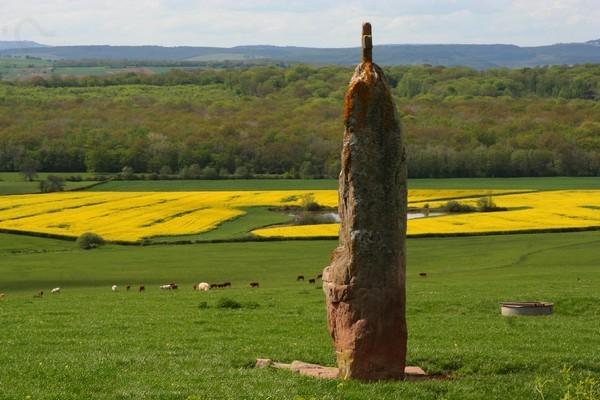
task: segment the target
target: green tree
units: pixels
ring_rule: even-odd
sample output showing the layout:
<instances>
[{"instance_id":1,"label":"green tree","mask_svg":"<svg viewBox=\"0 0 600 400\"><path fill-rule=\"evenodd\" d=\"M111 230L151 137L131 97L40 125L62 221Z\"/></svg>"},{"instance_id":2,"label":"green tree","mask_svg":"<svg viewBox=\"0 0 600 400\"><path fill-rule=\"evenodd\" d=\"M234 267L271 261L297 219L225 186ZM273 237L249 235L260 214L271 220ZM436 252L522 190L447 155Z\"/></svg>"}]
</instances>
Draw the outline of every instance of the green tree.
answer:
<instances>
[{"instance_id":1,"label":"green tree","mask_svg":"<svg viewBox=\"0 0 600 400\"><path fill-rule=\"evenodd\" d=\"M45 193L55 192L59 192L64 190L64 178L60 176L52 175L48 175L45 180L40 181L40 192Z\"/></svg>"},{"instance_id":2,"label":"green tree","mask_svg":"<svg viewBox=\"0 0 600 400\"><path fill-rule=\"evenodd\" d=\"M313 165L311 161L304 161L301 165L300 167L299 174L302 179L308 179L316 177L316 170Z\"/></svg>"},{"instance_id":3,"label":"green tree","mask_svg":"<svg viewBox=\"0 0 600 400\"><path fill-rule=\"evenodd\" d=\"M202 170L198 164L194 163L187 168L187 171L184 177L190 179L198 179L202 177Z\"/></svg>"},{"instance_id":4,"label":"green tree","mask_svg":"<svg viewBox=\"0 0 600 400\"><path fill-rule=\"evenodd\" d=\"M31 158L25 158L21 163L20 171L25 180L30 182L34 180L37 176L37 171L39 164L37 161Z\"/></svg>"},{"instance_id":5,"label":"green tree","mask_svg":"<svg viewBox=\"0 0 600 400\"><path fill-rule=\"evenodd\" d=\"M248 168L247 167L242 165L243 166L238 166L235 171L234 174L235 177L238 178L246 179L251 177L251 174Z\"/></svg>"},{"instance_id":6,"label":"green tree","mask_svg":"<svg viewBox=\"0 0 600 400\"><path fill-rule=\"evenodd\" d=\"M91 232L85 232L78 237L76 242L79 247L86 250L96 248L101 246L105 244L104 239L99 235L95 233Z\"/></svg>"},{"instance_id":7,"label":"green tree","mask_svg":"<svg viewBox=\"0 0 600 400\"><path fill-rule=\"evenodd\" d=\"M173 174L173 172L170 166L166 165L164 165L160 168L159 175L161 179L165 179L169 177Z\"/></svg>"},{"instance_id":8,"label":"green tree","mask_svg":"<svg viewBox=\"0 0 600 400\"><path fill-rule=\"evenodd\" d=\"M129 166L124 166L121 171L120 175L121 179L126 180L132 180L135 176L135 172L133 168Z\"/></svg>"},{"instance_id":9,"label":"green tree","mask_svg":"<svg viewBox=\"0 0 600 400\"><path fill-rule=\"evenodd\" d=\"M218 179L219 177L219 175L217 171L214 167L208 166L202 170L202 174L201 175L203 179Z\"/></svg>"}]
</instances>

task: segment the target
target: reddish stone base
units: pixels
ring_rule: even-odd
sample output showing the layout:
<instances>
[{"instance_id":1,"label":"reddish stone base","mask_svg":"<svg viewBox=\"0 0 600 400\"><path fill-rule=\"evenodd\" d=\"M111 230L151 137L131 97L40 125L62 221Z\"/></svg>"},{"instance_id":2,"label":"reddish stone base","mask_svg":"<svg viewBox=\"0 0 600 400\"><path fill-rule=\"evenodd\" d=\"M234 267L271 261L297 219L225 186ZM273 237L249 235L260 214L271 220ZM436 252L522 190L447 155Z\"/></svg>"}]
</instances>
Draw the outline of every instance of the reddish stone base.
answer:
<instances>
[{"instance_id":1,"label":"reddish stone base","mask_svg":"<svg viewBox=\"0 0 600 400\"><path fill-rule=\"evenodd\" d=\"M255 366L257 368L273 367L283 369L288 369L299 374L324 379L337 379L339 375L339 369L334 367L327 367L315 364L306 363L301 361L294 361L290 364L279 363L269 359L257 359ZM407 366L405 369L405 380L413 381L418 380L433 378L426 374L420 367L414 366Z\"/></svg>"}]
</instances>

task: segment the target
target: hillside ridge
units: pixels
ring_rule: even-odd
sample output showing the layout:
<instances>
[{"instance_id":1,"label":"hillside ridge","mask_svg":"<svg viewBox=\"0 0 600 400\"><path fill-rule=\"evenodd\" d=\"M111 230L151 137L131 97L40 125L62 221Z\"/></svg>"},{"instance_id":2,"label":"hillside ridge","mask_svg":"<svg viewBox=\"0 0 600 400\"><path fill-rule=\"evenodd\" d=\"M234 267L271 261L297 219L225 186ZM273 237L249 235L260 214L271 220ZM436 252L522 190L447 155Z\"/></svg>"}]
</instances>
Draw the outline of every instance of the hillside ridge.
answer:
<instances>
[{"instance_id":1,"label":"hillside ridge","mask_svg":"<svg viewBox=\"0 0 600 400\"><path fill-rule=\"evenodd\" d=\"M327 64L348 65L353 64L360 58L360 47L343 48L319 48L288 46L252 45L229 47L182 46L168 47L153 45L131 46L96 45L66 46L46 46L38 44L16 48L7 48L6 42L0 42L0 56L28 56L59 60L101 59L112 60L156 60L188 61L265 60L288 63ZM567 65L591 63L600 63L600 40L593 40L583 43L567 43L528 47L522 47L510 44L388 44L375 46L374 55L380 65L415 65L424 64L450 66L465 66L478 69L501 67L515 68L548 65Z\"/></svg>"}]
</instances>

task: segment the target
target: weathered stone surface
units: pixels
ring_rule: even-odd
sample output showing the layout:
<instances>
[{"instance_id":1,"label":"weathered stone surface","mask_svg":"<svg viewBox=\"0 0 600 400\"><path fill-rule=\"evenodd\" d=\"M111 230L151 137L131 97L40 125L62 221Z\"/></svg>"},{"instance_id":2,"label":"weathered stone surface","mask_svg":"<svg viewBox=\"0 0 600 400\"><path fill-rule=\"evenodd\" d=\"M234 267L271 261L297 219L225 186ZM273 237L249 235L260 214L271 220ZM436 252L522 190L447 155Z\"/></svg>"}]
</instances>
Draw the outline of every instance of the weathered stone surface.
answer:
<instances>
[{"instance_id":1,"label":"weathered stone surface","mask_svg":"<svg viewBox=\"0 0 600 400\"><path fill-rule=\"evenodd\" d=\"M367 380L390 379L404 379L407 332L405 317L405 247L406 225L406 167L403 140L395 107L382 69L371 61L371 48L363 48L363 60L357 67L349 85L345 98L345 126L342 155L342 169L339 180L339 212L341 220L339 246L333 251L331 263L323 272L323 287L326 297L329 330L334 342L341 379L353 378ZM363 46L371 46L370 24L363 26Z\"/></svg>"},{"instance_id":2,"label":"weathered stone surface","mask_svg":"<svg viewBox=\"0 0 600 400\"><path fill-rule=\"evenodd\" d=\"M274 362L270 359L264 359L258 358L260 359L257 359L255 364L255 368L264 368L272 365L273 363Z\"/></svg>"},{"instance_id":3,"label":"weathered stone surface","mask_svg":"<svg viewBox=\"0 0 600 400\"><path fill-rule=\"evenodd\" d=\"M311 376L319 378L328 379L336 379L339 374L339 369L332 367L325 367L320 365L307 363L299 361L292 361L290 368L293 372L296 372L302 375Z\"/></svg>"},{"instance_id":4,"label":"weathered stone surface","mask_svg":"<svg viewBox=\"0 0 600 400\"><path fill-rule=\"evenodd\" d=\"M406 366L404 371L405 373L405 379L408 380L419 380L433 378L439 378L439 376L437 377L433 376L433 377L427 375L423 369L417 366Z\"/></svg>"}]
</instances>

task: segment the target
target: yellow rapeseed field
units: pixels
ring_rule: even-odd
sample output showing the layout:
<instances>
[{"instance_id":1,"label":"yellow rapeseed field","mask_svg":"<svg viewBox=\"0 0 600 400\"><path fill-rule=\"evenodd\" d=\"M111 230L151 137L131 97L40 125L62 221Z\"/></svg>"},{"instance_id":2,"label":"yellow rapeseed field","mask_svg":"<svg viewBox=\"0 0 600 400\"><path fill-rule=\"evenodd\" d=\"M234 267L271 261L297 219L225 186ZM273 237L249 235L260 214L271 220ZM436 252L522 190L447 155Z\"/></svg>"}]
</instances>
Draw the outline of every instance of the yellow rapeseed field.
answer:
<instances>
[{"instance_id":1,"label":"yellow rapeseed field","mask_svg":"<svg viewBox=\"0 0 600 400\"><path fill-rule=\"evenodd\" d=\"M243 208L254 206L275 206L300 204L302 196L311 193L318 203L328 206L335 206L337 202L337 192L330 191L295 191L183 192L88 192L9 196L0 197L0 228L8 230L56 234L68 236L76 236L89 230L99 234L108 240L134 241L151 237L200 233L213 229L220 223L244 214Z\"/></svg>"},{"instance_id":2,"label":"yellow rapeseed field","mask_svg":"<svg viewBox=\"0 0 600 400\"><path fill-rule=\"evenodd\" d=\"M534 192L497 196L493 198L497 206L509 208L505 211L482 213L453 214L409 220L408 225L408 234L412 236L438 234L461 234L495 232L505 232L578 228L600 227L600 191L588 190L566 190L562 191ZM334 237L338 235L339 224L324 224L318 225L284 226L253 230L254 235L266 237L320 237L327 236ZM464 199L460 202L476 204L477 198ZM435 206L445 202L431 202L430 206ZM413 205L424 205L418 202Z\"/></svg>"},{"instance_id":3,"label":"yellow rapeseed field","mask_svg":"<svg viewBox=\"0 0 600 400\"><path fill-rule=\"evenodd\" d=\"M8 196L0 196L0 230L56 234L75 237L86 231L96 232L108 240L135 241L158 236L171 236L201 233L216 228L220 223L245 214L244 208L255 206L301 205L303 196L311 194L319 204L336 208L338 195L334 190L284 190L278 191L218 191L196 192L79 192ZM467 201L488 193L496 194L499 205L510 207L532 207L527 210L516 210L505 213L458 215L431 218L418 221L411 221L409 228L412 233L471 231L476 232L492 230L518 229L520 220L529 218L529 226L580 226L585 223L600 225L596 218L600 212L590 208L577 210L580 215L586 215L587 222L576 220L576 216L570 208L575 200L586 205L599 205L592 191L532 193L499 196L509 191L495 190L410 190L409 203L416 205L454 198L463 198ZM337 224L327 225L280 227L256 230L255 234L262 236L337 236ZM570 215L550 219L545 207L556 201L564 201L557 208ZM540 223L531 222L530 214L524 215L525 211L529 213L539 212ZM548 196L549 201L535 196ZM571 199L569 204L564 203L567 198Z\"/></svg>"}]
</instances>

